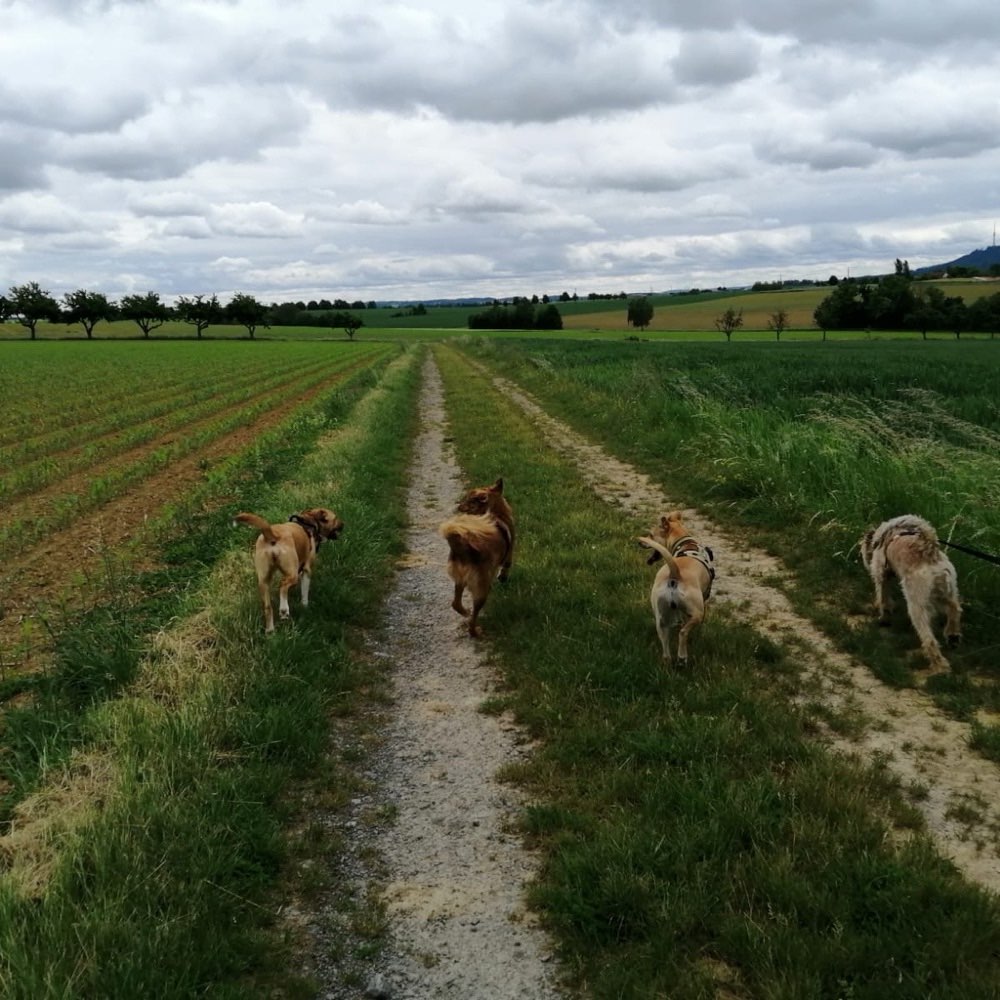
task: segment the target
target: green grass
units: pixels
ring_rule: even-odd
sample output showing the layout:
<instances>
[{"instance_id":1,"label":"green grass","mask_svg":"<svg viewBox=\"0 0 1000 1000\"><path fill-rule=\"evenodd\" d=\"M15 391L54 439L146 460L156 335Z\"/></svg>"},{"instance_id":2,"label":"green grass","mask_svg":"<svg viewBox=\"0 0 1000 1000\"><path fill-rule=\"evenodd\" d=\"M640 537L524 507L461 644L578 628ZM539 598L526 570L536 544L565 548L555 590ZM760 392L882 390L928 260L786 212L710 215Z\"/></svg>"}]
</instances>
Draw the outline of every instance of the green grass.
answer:
<instances>
[{"instance_id":1,"label":"green grass","mask_svg":"<svg viewBox=\"0 0 1000 1000\"><path fill-rule=\"evenodd\" d=\"M781 556L798 578L798 608L824 625L847 649L869 662L880 677L896 684L913 683L916 643L901 608L893 629L843 629L845 615L869 615L872 588L857 557L856 542L865 528L902 512L920 513L937 525L942 536L1000 553L1000 371L996 343L687 344L502 343L477 340L467 346L542 397L548 407L651 475L677 503L709 509L720 521ZM999 704L995 658L1000 577L989 564L952 551L966 605L963 646L951 656L956 675L932 679L930 687L939 703L961 717Z\"/></svg>"},{"instance_id":2,"label":"green grass","mask_svg":"<svg viewBox=\"0 0 1000 1000\"><path fill-rule=\"evenodd\" d=\"M812 720L790 706L797 676L794 662L776 645L717 612L695 638L690 671L663 670L648 604L649 572L632 539L641 527L599 501L571 469L543 445L523 414L495 396L486 382L451 349L439 348L456 451L471 484L502 476L517 517L519 543L509 584L494 591L483 617L490 649L506 680L506 698L542 746L529 763L508 769L532 796L524 827L542 851L545 870L532 895L577 983L593 996L625 998L792 997L916 998L993 997L999 986L1000 909L986 894L966 885L913 829L913 810L881 768L863 768L831 756L810 738ZM584 409L597 397L585 392Z\"/></svg>"},{"instance_id":3,"label":"green grass","mask_svg":"<svg viewBox=\"0 0 1000 1000\"><path fill-rule=\"evenodd\" d=\"M201 511L195 497L170 538L171 571L140 609L112 603L61 632L59 663L3 736L17 744L3 757L20 799L41 778L46 795L22 800L17 851L4 853L9 871L0 878L0 993L10 998L216 996L311 995L312 987L299 976L277 924L272 893L287 853L282 827L298 809L290 784L324 771L332 789L351 786L350 767L326 758L331 713L344 712L372 678L355 651L357 630L374 625L403 529L403 478L412 424L416 371L411 353L406 361L341 389L262 446L232 481L233 498L276 520L321 498L345 518L345 534L321 554L308 612L293 604L294 622L265 638L248 553L253 537L226 525L229 514Z\"/></svg>"}]
</instances>

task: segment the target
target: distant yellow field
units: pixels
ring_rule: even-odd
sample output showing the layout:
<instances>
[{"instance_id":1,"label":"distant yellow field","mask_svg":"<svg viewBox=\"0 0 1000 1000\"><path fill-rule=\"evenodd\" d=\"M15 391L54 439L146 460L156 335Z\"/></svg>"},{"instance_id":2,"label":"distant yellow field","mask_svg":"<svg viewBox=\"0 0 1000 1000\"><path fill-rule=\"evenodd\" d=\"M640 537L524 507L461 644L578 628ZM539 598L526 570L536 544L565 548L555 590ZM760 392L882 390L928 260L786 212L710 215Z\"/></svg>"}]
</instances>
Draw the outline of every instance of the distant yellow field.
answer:
<instances>
[{"instance_id":1,"label":"distant yellow field","mask_svg":"<svg viewBox=\"0 0 1000 1000\"><path fill-rule=\"evenodd\" d=\"M788 314L788 330L815 329L813 313L817 306L831 291L827 286L783 291L751 292L722 299L685 302L682 296L674 303L656 305L653 319L648 329L652 331L716 331L715 319L728 308L743 309L743 330L767 330L770 316L781 308ZM627 330L627 303L623 302L604 312L563 316L564 328L570 330ZM983 296L1000 293L1000 279L980 280L957 279L935 282L947 295L963 297L967 304Z\"/></svg>"}]
</instances>

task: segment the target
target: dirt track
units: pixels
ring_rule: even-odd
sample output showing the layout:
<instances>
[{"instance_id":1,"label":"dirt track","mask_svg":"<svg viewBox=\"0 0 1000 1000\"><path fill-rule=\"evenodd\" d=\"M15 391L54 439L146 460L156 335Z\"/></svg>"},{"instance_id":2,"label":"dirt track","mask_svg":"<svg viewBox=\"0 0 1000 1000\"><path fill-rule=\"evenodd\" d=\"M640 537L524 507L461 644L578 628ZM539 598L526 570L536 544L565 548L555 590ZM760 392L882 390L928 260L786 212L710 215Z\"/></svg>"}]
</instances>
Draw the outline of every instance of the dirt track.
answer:
<instances>
[{"instance_id":1,"label":"dirt track","mask_svg":"<svg viewBox=\"0 0 1000 1000\"><path fill-rule=\"evenodd\" d=\"M339 821L352 846L356 899L375 891L388 917L389 943L381 959L350 969L360 986L343 986L344 965L324 961L329 930L315 934L312 967L326 983L319 995L329 1000L367 996L412 1000L431 998L543 998L557 995L558 969L548 943L523 906L523 890L535 870L535 862L508 830L519 802L514 790L495 781L497 770L528 751L515 725L476 710L491 691L492 673L449 605L452 588L443 570L445 551L435 527L451 510L464 485L445 448L446 421L437 369L428 361L421 405L422 427L411 469L408 547L373 655L388 663L396 693L381 746L367 772L374 791L356 799L350 816ZM694 510L684 514L696 536L714 546L721 572L713 603L732 619L746 621L778 641L791 640L803 666L808 697L836 709L849 706L873 723L852 743L828 733L829 743L839 751L886 761L904 782L919 782L929 793L918 805L938 846L972 880L1000 892L1000 867L992 828L999 823L1000 779L995 766L967 749L968 727L942 716L920 692L886 688L793 610L783 593L766 582L787 575L779 561L732 538ZM493 386L525 411L550 445L564 454L603 500L647 522L676 505L647 477L581 438L511 383L494 378ZM974 802L985 816L979 829L971 831L956 807ZM374 813L395 814L393 821L374 826L364 821ZM376 864L356 861L377 854Z\"/></svg>"}]
</instances>

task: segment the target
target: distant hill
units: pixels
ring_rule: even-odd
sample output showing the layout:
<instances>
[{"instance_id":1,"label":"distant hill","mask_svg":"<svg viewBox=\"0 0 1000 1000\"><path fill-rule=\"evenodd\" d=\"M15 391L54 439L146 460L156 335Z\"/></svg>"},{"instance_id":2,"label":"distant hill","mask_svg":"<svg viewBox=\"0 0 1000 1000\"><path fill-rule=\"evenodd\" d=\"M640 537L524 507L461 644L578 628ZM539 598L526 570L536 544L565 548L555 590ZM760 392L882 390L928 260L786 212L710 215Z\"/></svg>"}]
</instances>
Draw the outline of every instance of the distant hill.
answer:
<instances>
[{"instance_id":1,"label":"distant hill","mask_svg":"<svg viewBox=\"0 0 1000 1000\"><path fill-rule=\"evenodd\" d=\"M950 262L933 265L916 269L914 273L919 274L944 272L956 267L969 267L987 273L994 264L1000 266L1000 246L992 245L982 249L978 249Z\"/></svg>"}]
</instances>

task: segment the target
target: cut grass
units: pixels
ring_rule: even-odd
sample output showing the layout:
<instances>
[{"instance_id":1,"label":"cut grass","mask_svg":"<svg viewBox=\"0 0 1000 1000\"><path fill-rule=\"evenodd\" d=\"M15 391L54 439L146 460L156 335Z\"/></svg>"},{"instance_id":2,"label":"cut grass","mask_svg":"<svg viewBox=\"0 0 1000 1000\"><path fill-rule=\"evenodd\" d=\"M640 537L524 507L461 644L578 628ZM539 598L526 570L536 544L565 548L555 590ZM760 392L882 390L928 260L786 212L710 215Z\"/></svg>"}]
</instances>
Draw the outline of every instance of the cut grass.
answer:
<instances>
[{"instance_id":1,"label":"cut grass","mask_svg":"<svg viewBox=\"0 0 1000 1000\"><path fill-rule=\"evenodd\" d=\"M1000 946L1000 910L987 894L964 883L914 827L913 808L885 770L837 759L807 737L813 723L787 697L797 672L779 647L716 613L694 639L691 671L663 670L648 605L649 572L633 546L639 526L601 503L457 352L438 347L457 454L471 484L503 476L518 519L518 548L509 584L492 596L483 621L518 717L544 745L529 764L510 770L536 800L525 815L525 831L543 851L544 875L531 892L577 981L594 996L697 998L717 996L916 998L991 997L1000 986L995 957Z\"/></svg>"}]
</instances>

